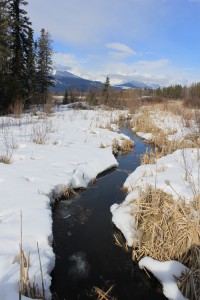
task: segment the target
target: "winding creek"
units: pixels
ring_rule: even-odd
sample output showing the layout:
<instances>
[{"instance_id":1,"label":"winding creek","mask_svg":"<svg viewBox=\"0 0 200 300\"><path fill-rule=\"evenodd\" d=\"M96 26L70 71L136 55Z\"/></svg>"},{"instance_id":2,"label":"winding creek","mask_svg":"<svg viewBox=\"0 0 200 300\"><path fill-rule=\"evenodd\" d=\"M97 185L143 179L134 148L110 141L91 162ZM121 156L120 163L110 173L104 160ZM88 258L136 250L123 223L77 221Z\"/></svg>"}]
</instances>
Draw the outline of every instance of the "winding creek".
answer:
<instances>
[{"instance_id":1,"label":"winding creek","mask_svg":"<svg viewBox=\"0 0 200 300\"><path fill-rule=\"evenodd\" d=\"M118 168L105 172L98 177L96 184L90 184L87 190L83 190L69 200L60 201L53 213L53 223L54 249L56 256L56 264L52 274L52 285L51 290L53 294L53 299L60 300L97 299L97 295L94 291L94 286L107 291L113 284L112 293L112 299L125 300L159 300L166 299L159 290L161 290L155 282L149 279L144 271L139 270L137 264L132 262L131 257L131 251L127 252L120 247L116 245L113 236L114 232L119 235L119 240L123 238L114 226L111 220L110 206L114 203L120 203L125 199L125 194L121 189L129 173L133 172L140 163L140 155L144 153L149 146L133 135L130 130L125 127L121 131L132 138L135 143L134 150L125 155L118 155L117 159L119 164Z\"/></svg>"}]
</instances>

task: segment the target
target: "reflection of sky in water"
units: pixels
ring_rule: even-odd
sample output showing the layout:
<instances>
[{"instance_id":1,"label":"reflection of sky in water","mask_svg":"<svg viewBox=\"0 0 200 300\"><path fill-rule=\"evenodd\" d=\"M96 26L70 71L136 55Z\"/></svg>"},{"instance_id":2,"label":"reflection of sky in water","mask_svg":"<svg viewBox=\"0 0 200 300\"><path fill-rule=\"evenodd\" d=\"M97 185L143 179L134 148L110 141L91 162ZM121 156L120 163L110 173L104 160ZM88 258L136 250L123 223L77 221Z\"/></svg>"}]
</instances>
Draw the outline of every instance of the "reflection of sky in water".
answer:
<instances>
[{"instance_id":1,"label":"reflection of sky in water","mask_svg":"<svg viewBox=\"0 0 200 300\"><path fill-rule=\"evenodd\" d=\"M70 267L68 272L69 276L71 276L74 280L83 279L81 278L86 278L88 277L89 269L89 264L86 257L86 254L82 252L79 252L75 253L69 257L69 261L71 262L71 267Z\"/></svg>"}]
</instances>

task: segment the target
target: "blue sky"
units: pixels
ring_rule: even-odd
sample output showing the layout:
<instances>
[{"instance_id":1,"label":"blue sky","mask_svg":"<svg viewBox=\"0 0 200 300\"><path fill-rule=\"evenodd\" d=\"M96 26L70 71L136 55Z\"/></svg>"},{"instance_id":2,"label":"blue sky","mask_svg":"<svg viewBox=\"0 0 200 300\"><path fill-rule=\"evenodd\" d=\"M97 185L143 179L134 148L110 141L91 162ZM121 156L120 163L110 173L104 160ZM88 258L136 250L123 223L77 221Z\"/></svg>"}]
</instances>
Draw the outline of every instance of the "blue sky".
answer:
<instances>
[{"instance_id":1,"label":"blue sky","mask_svg":"<svg viewBox=\"0 0 200 300\"><path fill-rule=\"evenodd\" d=\"M157 83L162 85L177 84L189 84L193 82L200 82L200 40L199 36L200 22L200 0L69 0L31 0L26 8L36 35L44 28L50 32L53 41L54 59L55 64L73 73L90 79L105 80L106 75L110 77L112 83L125 82L131 80L141 80L151 83Z\"/></svg>"}]
</instances>

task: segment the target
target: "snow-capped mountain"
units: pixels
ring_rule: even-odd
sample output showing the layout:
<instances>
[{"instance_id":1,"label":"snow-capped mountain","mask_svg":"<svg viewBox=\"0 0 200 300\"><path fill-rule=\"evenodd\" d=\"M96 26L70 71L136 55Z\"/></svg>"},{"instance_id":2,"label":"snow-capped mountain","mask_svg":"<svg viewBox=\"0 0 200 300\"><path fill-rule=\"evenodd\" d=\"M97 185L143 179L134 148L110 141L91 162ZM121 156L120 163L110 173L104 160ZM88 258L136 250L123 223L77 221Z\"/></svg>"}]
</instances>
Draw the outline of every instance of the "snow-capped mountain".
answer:
<instances>
[{"instance_id":1,"label":"snow-capped mountain","mask_svg":"<svg viewBox=\"0 0 200 300\"><path fill-rule=\"evenodd\" d=\"M122 89L138 88L143 89L147 88L148 89L155 89L159 87L159 85L157 84L153 84L147 83L140 81L134 80L132 81L116 85L116 87L118 87Z\"/></svg>"},{"instance_id":2,"label":"snow-capped mountain","mask_svg":"<svg viewBox=\"0 0 200 300\"><path fill-rule=\"evenodd\" d=\"M99 81L95 81L83 78L72 73L64 69L54 69L52 73L52 74L54 78L54 85L55 86L50 89L54 92L66 92L64 91L71 89L69 88L74 88L81 92L86 92L91 89L99 88L103 86L103 83ZM155 89L159 87L159 85L146 83L141 81L133 80L134 81L127 82L120 84L112 86L115 89L127 89L136 88L145 89L143 88L151 89Z\"/></svg>"},{"instance_id":3,"label":"snow-capped mountain","mask_svg":"<svg viewBox=\"0 0 200 300\"><path fill-rule=\"evenodd\" d=\"M54 92L66 92L64 91L71 89L69 88L74 88L81 92L85 92L91 89L92 88L97 88L102 86L104 84L99 81L94 81L82 78L82 77L77 76L72 73L65 70L54 70L53 74L54 80L54 87L53 87L50 89Z\"/></svg>"}]
</instances>

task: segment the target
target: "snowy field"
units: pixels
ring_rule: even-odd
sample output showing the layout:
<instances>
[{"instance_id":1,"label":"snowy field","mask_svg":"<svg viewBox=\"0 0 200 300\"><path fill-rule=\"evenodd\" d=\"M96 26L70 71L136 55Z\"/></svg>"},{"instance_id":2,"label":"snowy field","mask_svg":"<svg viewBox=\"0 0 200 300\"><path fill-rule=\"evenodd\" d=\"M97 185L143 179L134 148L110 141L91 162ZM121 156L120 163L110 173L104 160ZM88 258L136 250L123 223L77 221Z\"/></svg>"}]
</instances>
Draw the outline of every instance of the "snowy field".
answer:
<instances>
[{"instance_id":1,"label":"snowy field","mask_svg":"<svg viewBox=\"0 0 200 300\"><path fill-rule=\"evenodd\" d=\"M55 256L52 249L52 216L50 202L65 193L68 188L78 188L85 187L100 173L107 169L117 166L118 164L112 153L112 143L114 139L121 141L129 138L117 133L117 127L115 123L121 112L94 111L69 109L64 106L48 117L43 114L24 114L20 118L0 117L0 232L0 300L19 300L18 289L20 274L20 263L19 265L21 215L22 213L22 249L27 257L30 252L29 277L32 284L33 280L42 291L42 283L37 246L38 242L45 285L45 297L49 300L51 296L49 288L51 283L50 273L54 266ZM112 127L114 131L108 130L104 127Z\"/></svg>"},{"instance_id":2,"label":"snowy field","mask_svg":"<svg viewBox=\"0 0 200 300\"><path fill-rule=\"evenodd\" d=\"M200 194L200 152L199 147L190 149L188 148L178 150L173 153L158 159L155 164L147 164L139 166L125 181L124 186L127 190L128 194L124 202L120 205L116 204L111 205L112 220L117 227L121 230L129 246L133 246L135 240L138 240L140 233L137 229L137 223L134 217L134 213L136 210L136 206L134 203L139 197L140 192L147 190L149 186L159 189L173 196L174 201L180 200L188 204L193 201L194 197ZM174 275L180 277L182 272L187 268L176 261L162 262L156 261L149 257L145 257L138 263L141 268L146 268L152 272L163 284L164 293L168 299L177 300L181 300L186 299L179 291L175 282ZM197 128L196 124L192 123L190 128L184 127L181 118L173 115L160 112L151 112L152 121L154 125L162 129L165 133L174 131L174 134L168 135L168 139L171 140L184 138L189 133L193 132L197 133ZM152 132L138 132L137 134L144 139L152 140Z\"/></svg>"}]
</instances>

